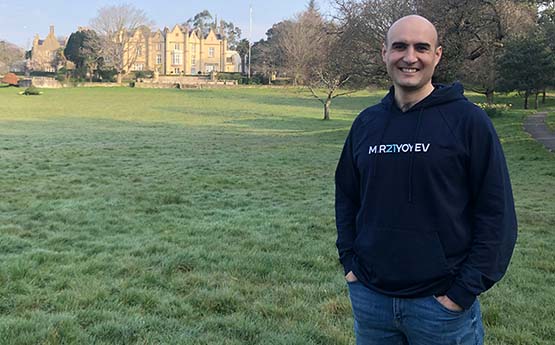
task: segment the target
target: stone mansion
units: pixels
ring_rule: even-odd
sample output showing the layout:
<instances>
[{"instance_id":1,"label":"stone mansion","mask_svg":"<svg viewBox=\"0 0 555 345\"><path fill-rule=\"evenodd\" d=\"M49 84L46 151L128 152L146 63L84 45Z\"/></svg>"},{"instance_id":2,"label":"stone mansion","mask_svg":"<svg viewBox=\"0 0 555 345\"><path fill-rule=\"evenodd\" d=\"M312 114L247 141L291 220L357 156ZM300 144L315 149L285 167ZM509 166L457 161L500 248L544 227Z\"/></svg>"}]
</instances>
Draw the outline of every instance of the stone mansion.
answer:
<instances>
[{"instance_id":1,"label":"stone mansion","mask_svg":"<svg viewBox=\"0 0 555 345\"><path fill-rule=\"evenodd\" d=\"M129 71L157 71L162 75L195 75L200 73L204 74L212 72L240 72L241 59L238 53L228 49L227 42L221 27L211 30L205 35L198 29L191 30L176 24L172 29L166 28L154 31L147 28L141 28L130 34L129 47L125 49L127 53L124 57L125 65L129 65ZM31 59L28 65L30 70L52 72L61 67L57 61L57 51L65 46L66 40L57 40L54 33L54 26L51 26L49 34L45 40L40 40L36 34L31 53ZM133 52L133 56L129 56L129 52Z\"/></svg>"}]
</instances>

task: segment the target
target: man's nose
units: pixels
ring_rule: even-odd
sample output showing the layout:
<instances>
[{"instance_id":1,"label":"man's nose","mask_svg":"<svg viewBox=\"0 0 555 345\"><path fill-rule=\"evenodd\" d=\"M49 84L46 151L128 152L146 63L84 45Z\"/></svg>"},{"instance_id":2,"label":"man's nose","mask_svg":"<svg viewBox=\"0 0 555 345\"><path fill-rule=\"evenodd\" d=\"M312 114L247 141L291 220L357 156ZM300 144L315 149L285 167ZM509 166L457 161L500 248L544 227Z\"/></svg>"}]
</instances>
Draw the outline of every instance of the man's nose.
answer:
<instances>
[{"instance_id":1,"label":"man's nose","mask_svg":"<svg viewBox=\"0 0 555 345\"><path fill-rule=\"evenodd\" d=\"M415 49L413 47L409 46L405 51L405 53L403 57L403 61L408 64L412 64L418 61L417 60Z\"/></svg>"}]
</instances>

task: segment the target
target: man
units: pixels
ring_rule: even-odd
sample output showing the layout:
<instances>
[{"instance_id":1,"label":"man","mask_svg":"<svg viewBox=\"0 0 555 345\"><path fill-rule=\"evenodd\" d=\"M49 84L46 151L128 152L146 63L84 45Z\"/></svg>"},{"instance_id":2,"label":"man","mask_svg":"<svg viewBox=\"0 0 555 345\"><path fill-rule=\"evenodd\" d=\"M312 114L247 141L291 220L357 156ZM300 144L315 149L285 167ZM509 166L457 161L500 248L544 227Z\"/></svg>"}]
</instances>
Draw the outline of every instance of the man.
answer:
<instances>
[{"instance_id":1,"label":"man","mask_svg":"<svg viewBox=\"0 0 555 345\"><path fill-rule=\"evenodd\" d=\"M511 188L504 155L494 128L484 112L465 98L460 83L451 86L433 85L431 79L442 53L435 27L423 17L412 15L398 19L389 29L381 55L394 85L381 103L366 109L357 117L346 140L336 171L336 220L338 233L337 246L347 282L354 316L357 344L464 345L483 344L483 331L479 301L475 298L501 279L507 269L516 239L517 225Z\"/></svg>"}]
</instances>

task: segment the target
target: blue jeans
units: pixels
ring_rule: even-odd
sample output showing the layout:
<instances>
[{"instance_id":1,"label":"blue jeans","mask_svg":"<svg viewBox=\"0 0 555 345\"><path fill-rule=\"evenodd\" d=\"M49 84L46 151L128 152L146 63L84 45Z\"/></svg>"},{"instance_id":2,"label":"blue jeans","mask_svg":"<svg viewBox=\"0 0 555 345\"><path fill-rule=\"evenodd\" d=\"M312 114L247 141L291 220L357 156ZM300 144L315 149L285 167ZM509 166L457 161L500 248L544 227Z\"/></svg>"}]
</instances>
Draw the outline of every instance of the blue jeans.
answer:
<instances>
[{"instance_id":1,"label":"blue jeans","mask_svg":"<svg viewBox=\"0 0 555 345\"><path fill-rule=\"evenodd\" d=\"M354 318L354 326L357 345L483 345L484 334L479 303L478 299L469 309L459 312L447 309L432 296L420 298L399 298L387 296L376 292L366 287L360 282L348 283Z\"/></svg>"}]
</instances>

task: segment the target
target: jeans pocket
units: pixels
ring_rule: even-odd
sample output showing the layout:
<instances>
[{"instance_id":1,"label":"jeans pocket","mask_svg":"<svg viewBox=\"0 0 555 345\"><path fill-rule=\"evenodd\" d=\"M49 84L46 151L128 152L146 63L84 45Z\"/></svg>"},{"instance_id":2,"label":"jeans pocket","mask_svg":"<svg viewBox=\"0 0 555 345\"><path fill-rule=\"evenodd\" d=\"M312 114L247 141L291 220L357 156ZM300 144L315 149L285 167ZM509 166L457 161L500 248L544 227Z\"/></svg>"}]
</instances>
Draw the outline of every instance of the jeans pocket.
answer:
<instances>
[{"instance_id":1,"label":"jeans pocket","mask_svg":"<svg viewBox=\"0 0 555 345\"><path fill-rule=\"evenodd\" d=\"M435 295L430 297L433 299L433 303L443 311L450 314L450 315L459 316L464 314L465 312L465 310L464 309L459 311L455 310L452 310L446 307L439 301Z\"/></svg>"}]
</instances>

